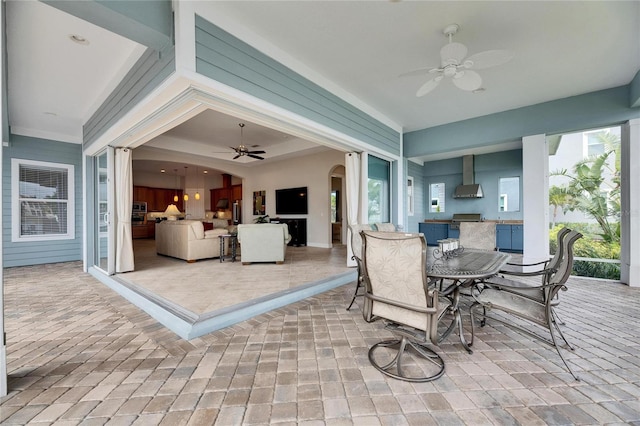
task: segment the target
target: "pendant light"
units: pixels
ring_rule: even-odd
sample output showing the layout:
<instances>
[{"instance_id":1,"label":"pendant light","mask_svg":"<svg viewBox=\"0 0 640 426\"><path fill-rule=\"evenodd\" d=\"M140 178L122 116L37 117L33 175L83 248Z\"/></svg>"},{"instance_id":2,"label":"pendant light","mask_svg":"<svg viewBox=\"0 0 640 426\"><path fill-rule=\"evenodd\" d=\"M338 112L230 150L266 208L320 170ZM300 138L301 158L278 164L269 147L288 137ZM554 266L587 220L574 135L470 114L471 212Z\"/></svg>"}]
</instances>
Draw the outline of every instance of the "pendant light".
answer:
<instances>
[{"instance_id":1,"label":"pendant light","mask_svg":"<svg viewBox=\"0 0 640 426\"><path fill-rule=\"evenodd\" d=\"M200 195L197 188L199 181L198 171L198 167L196 165L196 175L197 179L196 184L196 192L194 196L195 200L199 200L200 199Z\"/></svg>"},{"instance_id":2,"label":"pendant light","mask_svg":"<svg viewBox=\"0 0 640 426\"><path fill-rule=\"evenodd\" d=\"M177 173L177 169L174 169L175 176L176 180L175 191L174 196L173 198L174 202L178 202L179 198L177 192L177 188L178 186L177 181L178 183Z\"/></svg>"},{"instance_id":3,"label":"pendant light","mask_svg":"<svg viewBox=\"0 0 640 426\"><path fill-rule=\"evenodd\" d=\"M188 201L189 199L189 197L187 193L186 187L187 175L187 171L188 167L186 165L185 167L185 181L184 198L183 196L184 201Z\"/></svg>"}]
</instances>

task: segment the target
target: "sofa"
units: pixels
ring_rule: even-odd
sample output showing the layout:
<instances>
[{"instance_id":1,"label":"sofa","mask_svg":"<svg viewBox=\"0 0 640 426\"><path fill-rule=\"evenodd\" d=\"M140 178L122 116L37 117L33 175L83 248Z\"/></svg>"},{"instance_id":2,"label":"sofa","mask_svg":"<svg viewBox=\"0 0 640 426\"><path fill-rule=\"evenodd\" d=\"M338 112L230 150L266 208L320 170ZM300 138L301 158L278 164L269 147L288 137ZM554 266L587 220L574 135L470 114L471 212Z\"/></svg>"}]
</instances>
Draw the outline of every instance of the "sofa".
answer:
<instances>
[{"instance_id":1,"label":"sofa","mask_svg":"<svg viewBox=\"0 0 640 426\"><path fill-rule=\"evenodd\" d=\"M276 264L280 264L284 263L286 248L288 243L291 239L288 230L287 224L269 223L259 224L241 224L237 225L237 236L241 249L241 260L243 265L255 262L276 262Z\"/></svg>"},{"instance_id":2,"label":"sofa","mask_svg":"<svg viewBox=\"0 0 640 426\"><path fill-rule=\"evenodd\" d=\"M228 234L227 228L220 228L204 231L204 227L202 222L197 220L184 220L170 221L168 220L157 223L155 233L156 252L160 255L164 255L186 260L188 262L194 262L199 259L213 258L220 256L220 242L219 235ZM228 239L224 240L224 251L223 255L228 252Z\"/></svg>"}]
</instances>

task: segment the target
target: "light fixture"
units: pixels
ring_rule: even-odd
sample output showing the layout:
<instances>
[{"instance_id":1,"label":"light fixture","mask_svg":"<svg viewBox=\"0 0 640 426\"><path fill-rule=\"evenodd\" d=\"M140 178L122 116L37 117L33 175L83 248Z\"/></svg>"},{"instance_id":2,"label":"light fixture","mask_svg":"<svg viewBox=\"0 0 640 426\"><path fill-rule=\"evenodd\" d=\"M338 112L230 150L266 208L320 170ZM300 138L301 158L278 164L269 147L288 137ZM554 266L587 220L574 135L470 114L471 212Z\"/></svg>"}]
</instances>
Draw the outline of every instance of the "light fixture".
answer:
<instances>
[{"instance_id":1,"label":"light fixture","mask_svg":"<svg viewBox=\"0 0 640 426\"><path fill-rule=\"evenodd\" d=\"M178 183L177 185L178 180L177 175L177 169L174 169L176 181L174 197L173 198L174 202L178 202L179 198L177 193L177 189Z\"/></svg>"},{"instance_id":2,"label":"light fixture","mask_svg":"<svg viewBox=\"0 0 640 426\"><path fill-rule=\"evenodd\" d=\"M165 216L170 220L175 220L177 216L181 214L175 204L169 204L167 208L163 214Z\"/></svg>"},{"instance_id":3,"label":"light fixture","mask_svg":"<svg viewBox=\"0 0 640 426\"><path fill-rule=\"evenodd\" d=\"M184 201L188 201L189 200L189 196L188 196L186 188L187 180L187 171L188 167L186 165L185 168L185 186L183 199Z\"/></svg>"},{"instance_id":4,"label":"light fixture","mask_svg":"<svg viewBox=\"0 0 640 426\"><path fill-rule=\"evenodd\" d=\"M196 186L196 192L194 196L195 200L199 200L200 199L200 195L198 191L197 186L199 182L198 169L197 165L196 168L196 179L197 177Z\"/></svg>"}]
</instances>

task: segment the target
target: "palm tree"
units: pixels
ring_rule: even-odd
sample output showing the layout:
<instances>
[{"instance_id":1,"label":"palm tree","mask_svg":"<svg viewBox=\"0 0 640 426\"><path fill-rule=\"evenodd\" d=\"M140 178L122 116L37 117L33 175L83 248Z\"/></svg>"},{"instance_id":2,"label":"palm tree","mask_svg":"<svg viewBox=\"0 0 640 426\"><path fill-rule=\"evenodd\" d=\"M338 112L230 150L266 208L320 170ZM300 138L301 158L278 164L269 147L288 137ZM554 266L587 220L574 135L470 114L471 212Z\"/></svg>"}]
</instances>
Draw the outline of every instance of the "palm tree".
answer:
<instances>
[{"instance_id":1,"label":"palm tree","mask_svg":"<svg viewBox=\"0 0 640 426\"><path fill-rule=\"evenodd\" d=\"M558 210L561 207L564 214L566 212L570 204L570 195L568 192L566 187L562 187L554 185L549 188L549 204L553 206L553 214L551 228L555 227Z\"/></svg>"},{"instance_id":2,"label":"palm tree","mask_svg":"<svg viewBox=\"0 0 640 426\"><path fill-rule=\"evenodd\" d=\"M597 137L605 145L605 153L589 157L575 164L571 174L565 169L553 173L551 175L564 176L570 179L569 185L560 188L567 192L567 209L580 211L595 219L602 231L601 237L608 242L618 242L620 238L619 220L620 216L620 141L618 136L607 132L600 132ZM608 161L612 155L615 161ZM550 189L550 205L551 203L551 187Z\"/></svg>"}]
</instances>

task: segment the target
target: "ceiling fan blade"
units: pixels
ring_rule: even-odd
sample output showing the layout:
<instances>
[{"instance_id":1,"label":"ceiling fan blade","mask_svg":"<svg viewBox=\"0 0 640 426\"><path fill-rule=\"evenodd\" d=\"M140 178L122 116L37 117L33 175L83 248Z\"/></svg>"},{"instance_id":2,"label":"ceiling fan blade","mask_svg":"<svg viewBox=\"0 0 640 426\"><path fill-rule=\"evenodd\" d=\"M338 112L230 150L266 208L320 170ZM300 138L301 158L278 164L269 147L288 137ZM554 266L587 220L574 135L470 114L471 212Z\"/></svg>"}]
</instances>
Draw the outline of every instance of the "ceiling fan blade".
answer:
<instances>
[{"instance_id":1,"label":"ceiling fan blade","mask_svg":"<svg viewBox=\"0 0 640 426\"><path fill-rule=\"evenodd\" d=\"M437 87L443 77L441 74L433 79L428 81L419 88L416 94L416 97L421 97L425 95Z\"/></svg>"},{"instance_id":2,"label":"ceiling fan blade","mask_svg":"<svg viewBox=\"0 0 640 426\"><path fill-rule=\"evenodd\" d=\"M482 79L480 75L476 72L471 70L465 70L457 73L452 79L453 83L462 90L468 91L472 91L477 89L481 87L482 83Z\"/></svg>"},{"instance_id":3,"label":"ceiling fan blade","mask_svg":"<svg viewBox=\"0 0 640 426\"><path fill-rule=\"evenodd\" d=\"M234 151L239 153L240 152L239 148L235 147L230 147L232 146L228 147L234 150Z\"/></svg>"},{"instance_id":4,"label":"ceiling fan blade","mask_svg":"<svg viewBox=\"0 0 640 426\"><path fill-rule=\"evenodd\" d=\"M249 155L249 157L261 160L264 160L264 158L253 154L247 154L248 157Z\"/></svg>"},{"instance_id":5,"label":"ceiling fan blade","mask_svg":"<svg viewBox=\"0 0 640 426\"><path fill-rule=\"evenodd\" d=\"M447 44L441 48L440 54L441 56L441 62L443 67L453 63L460 64L467 54L467 47L461 43L453 42Z\"/></svg>"},{"instance_id":6,"label":"ceiling fan blade","mask_svg":"<svg viewBox=\"0 0 640 426\"><path fill-rule=\"evenodd\" d=\"M233 161L234 160L242 156L243 155L238 154L237 155L233 157Z\"/></svg>"},{"instance_id":7,"label":"ceiling fan blade","mask_svg":"<svg viewBox=\"0 0 640 426\"><path fill-rule=\"evenodd\" d=\"M256 151L248 151L247 154L266 154L266 151L260 150Z\"/></svg>"},{"instance_id":8,"label":"ceiling fan blade","mask_svg":"<svg viewBox=\"0 0 640 426\"><path fill-rule=\"evenodd\" d=\"M513 58L514 54L507 50L490 50L475 54L471 56L465 61L465 65L467 68L478 69L484 69L500 65L505 63L509 61ZM472 62L470 66L466 66L467 62L468 61Z\"/></svg>"},{"instance_id":9,"label":"ceiling fan blade","mask_svg":"<svg viewBox=\"0 0 640 426\"><path fill-rule=\"evenodd\" d=\"M439 68L435 67L425 67L427 68L423 68L414 70L400 74L398 77L407 77L411 76L424 75L430 73L434 73L440 70Z\"/></svg>"}]
</instances>

